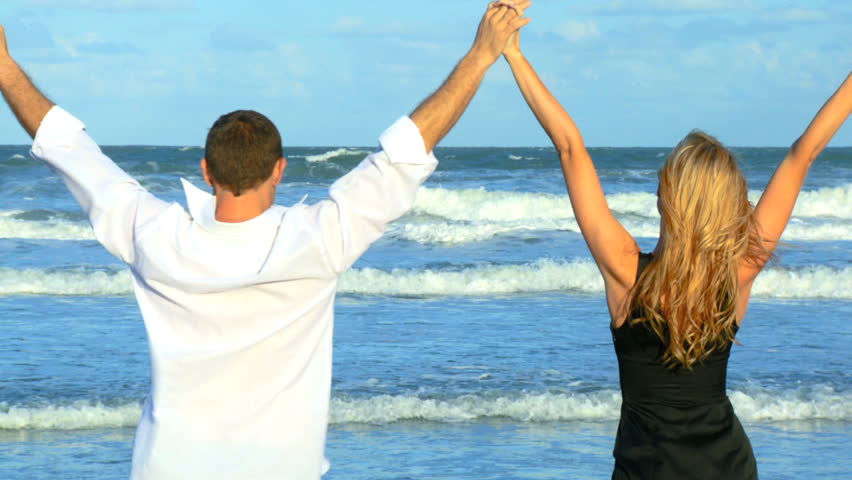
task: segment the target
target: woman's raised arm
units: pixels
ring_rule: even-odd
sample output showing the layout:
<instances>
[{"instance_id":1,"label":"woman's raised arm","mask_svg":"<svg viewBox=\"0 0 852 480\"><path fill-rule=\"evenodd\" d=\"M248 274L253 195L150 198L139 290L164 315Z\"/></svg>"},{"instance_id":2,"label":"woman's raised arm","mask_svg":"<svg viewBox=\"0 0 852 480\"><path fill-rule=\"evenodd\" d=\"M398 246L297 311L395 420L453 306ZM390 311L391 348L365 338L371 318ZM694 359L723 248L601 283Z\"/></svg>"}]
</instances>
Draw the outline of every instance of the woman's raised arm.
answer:
<instances>
[{"instance_id":1,"label":"woman's raised arm","mask_svg":"<svg viewBox=\"0 0 852 480\"><path fill-rule=\"evenodd\" d=\"M612 296L612 289L629 289L634 282L638 257L638 247L632 236L626 231L609 209L607 202L592 160L585 146L581 133L571 117L545 86L531 65L521 52L519 45L519 37L516 33L503 53L510 65L518 85L526 101L553 143L559 155L567 189L580 230L605 280L608 296L611 300L621 295Z\"/></svg>"},{"instance_id":2,"label":"woman's raised arm","mask_svg":"<svg viewBox=\"0 0 852 480\"><path fill-rule=\"evenodd\" d=\"M850 74L834 94L818 112L803 134L794 142L786 156L776 169L755 209L755 215L766 250L771 253L775 249L790 218L797 198L811 165L852 112L852 74ZM741 281L753 280L759 272L765 261L761 261L756 265L751 262L744 262L741 268Z\"/></svg>"}]
</instances>

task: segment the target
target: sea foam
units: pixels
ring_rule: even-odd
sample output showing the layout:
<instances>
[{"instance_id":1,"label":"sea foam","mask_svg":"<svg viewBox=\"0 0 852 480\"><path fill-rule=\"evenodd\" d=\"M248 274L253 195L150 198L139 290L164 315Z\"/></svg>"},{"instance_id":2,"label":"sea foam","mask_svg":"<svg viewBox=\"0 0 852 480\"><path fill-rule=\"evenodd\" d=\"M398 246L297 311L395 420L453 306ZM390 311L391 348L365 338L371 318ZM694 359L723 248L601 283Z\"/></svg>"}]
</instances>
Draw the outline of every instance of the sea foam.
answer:
<instances>
[{"instance_id":1,"label":"sea foam","mask_svg":"<svg viewBox=\"0 0 852 480\"><path fill-rule=\"evenodd\" d=\"M484 188L472 189L452 189L423 187L419 190L414 208L416 212L458 221L510 221L536 219L548 219L557 220L575 218L566 194L491 191ZM829 187L801 193L793 213L794 217L826 217L852 219L852 183L839 187ZM659 218L656 194L644 192L607 194L607 203L616 216L630 214L650 218ZM761 192L753 191L748 195L753 203L760 199Z\"/></svg>"},{"instance_id":2,"label":"sea foam","mask_svg":"<svg viewBox=\"0 0 852 480\"><path fill-rule=\"evenodd\" d=\"M127 295L132 293L130 273L125 270L115 272L95 271L81 269L63 270L27 269L20 270L5 268L0 268L0 296L9 295L40 295L63 296L94 296Z\"/></svg>"},{"instance_id":3,"label":"sea foam","mask_svg":"<svg viewBox=\"0 0 852 480\"><path fill-rule=\"evenodd\" d=\"M431 221L407 222L403 220L391 226L388 230L388 236L422 244L433 244L438 243L454 245L483 241L502 236L519 234L525 232L566 231L580 233L579 224L573 219L542 218L505 221L475 221L471 222ZM803 221L794 218L784 231L781 241L794 242L837 241L852 241L852 221L837 220L827 223L823 222ZM659 219L630 218L620 218L620 223L635 238L655 238L659 236Z\"/></svg>"},{"instance_id":4,"label":"sea foam","mask_svg":"<svg viewBox=\"0 0 852 480\"><path fill-rule=\"evenodd\" d=\"M86 223L78 222L71 222L63 220L36 221L24 220L14 217L24 212L20 211L2 211L0 215L0 238L42 239L51 240L95 240L91 227Z\"/></svg>"},{"instance_id":5,"label":"sea foam","mask_svg":"<svg viewBox=\"0 0 852 480\"><path fill-rule=\"evenodd\" d=\"M413 211L414 217L406 217L391 226L389 233L393 237L424 244L442 243L449 244L461 244L486 240L503 235L537 231L563 231L580 232L566 194L559 194L489 191L485 189L450 189L420 188ZM852 241L852 185L802 192L791 221L781 239L787 241ZM22 211L0 211L0 238L50 239L59 240L92 240L94 237L87 223L60 220L34 221L16 218ZM611 194L607 198L610 208L629 232L636 237L656 237L659 232L659 217L655 194L640 192ZM361 151L342 148L319 155L307 157L309 161L320 162L337 156L367 153ZM760 192L751 192L756 201Z\"/></svg>"},{"instance_id":6,"label":"sea foam","mask_svg":"<svg viewBox=\"0 0 852 480\"><path fill-rule=\"evenodd\" d=\"M493 393L472 394L443 398L425 398L413 395L382 395L360 398L336 397L331 400L330 424L366 424L379 425L410 421L438 423L451 423L490 420L506 420L523 423L591 421L613 421L619 418L622 397L617 390L609 389L586 393ZM809 421L852 421L852 396L825 387L776 392L758 389L729 391L728 394L739 418L749 423L775 423ZM0 405L0 430L58 430L124 428L136 426L141 414L141 402L127 402L114 406L92 401L78 401L67 405L52 405L33 407Z\"/></svg>"},{"instance_id":7,"label":"sea foam","mask_svg":"<svg viewBox=\"0 0 852 480\"><path fill-rule=\"evenodd\" d=\"M320 154L305 156L305 160L310 163L321 162L332 160L332 159L344 156L365 155L369 154L370 152L363 150L344 148L340 148Z\"/></svg>"},{"instance_id":8,"label":"sea foam","mask_svg":"<svg viewBox=\"0 0 852 480\"><path fill-rule=\"evenodd\" d=\"M352 270L343 275L339 288L339 292L368 295L407 296L479 296L566 291L585 293L604 293L603 281L595 264L590 261L565 261L540 259L532 263L515 265L490 265L454 271L437 270L401 269L386 271L368 268ZM852 267L838 269L822 266L811 266L802 268L786 269L770 267L758 277L753 288L753 295L757 297L780 298L813 298L846 299L852 298Z\"/></svg>"},{"instance_id":9,"label":"sea foam","mask_svg":"<svg viewBox=\"0 0 852 480\"><path fill-rule=\"evenodd\" d=\"M555 292L567 292L597 294L603 293L603 282L595 264L587 260L570 261L546 259L540 259L530 263L506 265L485 265L453 270L421 269L396 269L388 271L371 268L353 269L345 273L340 280L338 292L370 296L411 296L430 297L453 296L485 296ZM16 269L0 268L0 295L21 295L94 296L127 295L132 292L129 272L124 271L110 272L79 269L68 270ZM753 296L767 298L852 299L852 267L838 269L824 266L809 266L787 269L770 267L758 277L753 288Z\"/></svg>"},{"instance_id":10,"label":"sea foam","mask_svg":"<svg viewBox=\"0 0 852 480\"><path fill-rule=\"evenodd\" d=\"M579 231L568 197L563 194L493 191L482 188L471 189L420 188L413 213L438 220L411 222L402 221L391 227L390 234L398 238L424 244L437 243L460 244L486 240L498 236L528 231ZM837 241L852 240L852 189L852 185L802 192L796 206L793 219L785 231L782 241ZM608 194L607 201L612 211L634 237L656 237L659 233L659 217L656 194L642 192ZM751 192L750 196L754 202L759 199L760 192Z\"/></svg>"}]
</instances>

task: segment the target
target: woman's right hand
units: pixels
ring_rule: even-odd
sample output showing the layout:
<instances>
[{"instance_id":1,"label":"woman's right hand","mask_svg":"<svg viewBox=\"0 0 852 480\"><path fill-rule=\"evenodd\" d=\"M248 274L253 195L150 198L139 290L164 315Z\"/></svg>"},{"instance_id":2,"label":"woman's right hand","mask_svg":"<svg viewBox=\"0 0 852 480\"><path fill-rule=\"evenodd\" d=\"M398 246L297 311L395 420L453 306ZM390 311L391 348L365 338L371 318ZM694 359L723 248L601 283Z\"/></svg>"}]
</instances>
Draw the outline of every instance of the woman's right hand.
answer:
<instances>
[{"instance_id":1,"label":"woman's right hand","mask_svg":"<svg viewBox=\"0 0 852 480\"><path fill-rule=\"evenodd\" d=\"M522 54L520 47L520 30L513 33L510 37L506 46L503 51L503 55L508 59L515 57L520 57Z\"/></svg>"},{"instance_id":2,"label":"woman's right hand","mask_svg":"<svg viewBox=\"0 0 852 480\"><path fill-rule=\"evenodd\" d=\"M510 37L503 51L503 55L507 57L507 58L521 55L520 42L520 31L515 31ZM510 0L502 0L497 4L501 4L509 6L517 11L520 16L524 15L526 9L530 7L532 3L531 0L514 1Z\"/></svg>"}]
</instances>

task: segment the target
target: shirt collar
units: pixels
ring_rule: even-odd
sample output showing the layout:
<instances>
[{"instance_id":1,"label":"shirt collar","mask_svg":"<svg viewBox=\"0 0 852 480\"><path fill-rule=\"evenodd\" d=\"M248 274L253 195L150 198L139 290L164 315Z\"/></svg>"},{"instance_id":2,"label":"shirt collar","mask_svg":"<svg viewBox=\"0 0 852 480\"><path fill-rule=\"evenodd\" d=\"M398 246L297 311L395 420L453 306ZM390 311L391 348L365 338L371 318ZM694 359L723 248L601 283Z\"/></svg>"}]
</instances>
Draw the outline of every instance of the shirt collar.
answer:
<instances>
[{"instance_id":1,"label":"shirt collar","mask_svg":"<svg viewBox=\"0 0 852 480\"><path fill-rule=\"evenodd\" d=\"M244 234L271 227L275 227L279 225L286 208L274 205L255 218L242 222L237 223L221 222L215 219L215 213L216 201L215 196L197 187L185 179L181 178L189 212L195 222L204 229L212 232L234 234Z\"/></svg>"}]
</instances>

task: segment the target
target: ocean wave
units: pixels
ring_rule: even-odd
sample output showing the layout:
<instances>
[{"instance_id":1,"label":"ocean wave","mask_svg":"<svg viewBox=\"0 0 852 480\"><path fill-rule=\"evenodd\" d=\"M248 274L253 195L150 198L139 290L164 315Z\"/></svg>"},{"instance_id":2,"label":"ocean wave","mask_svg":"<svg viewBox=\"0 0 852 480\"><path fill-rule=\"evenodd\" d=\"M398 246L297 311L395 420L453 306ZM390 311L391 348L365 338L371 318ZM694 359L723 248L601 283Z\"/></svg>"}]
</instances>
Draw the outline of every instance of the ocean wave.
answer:
<instances>
[{"instance_id":1,"label":"ocean wave","mask_svg":"<svg viewBox=\"0 0 852 480\"><path fill-rule=\"evenodd\" d=\"M579 232L567 195L558 194L490 191L483 189L424 188L419 191L412 215L391 226L390 234L398 238L424 244L438 243L459 244L481 241L503 235L526 231L568 231ZM852 241L852 185L804 192L800 195L793 218L785 231L782 241ZM24 211L0 211L0 238L54 239L59 240L90 240L94 237L88 224L57 219L35 221L18 218ZM607 199L611 208L628 231L636 237L657 237L659 230L659 216L656 209L656 195L649 193L631 192L608 195ZM339 149L328 153L308 157L309 161L320 161L334 156L366 153L359 150Z\"/></svg>"},{"instance_id":2,"label":"ocean wave","mask_svg":"<svg viewBox=\"0 0 852 480\"><path fill-rule=\"evenodd\" d=\"M797 200L796 206L793 213L794 217L832 217L837 218L852 219L852 184L848 184L843 186L822 188L817 190L805 191L801 192ZM755 203L759 198L759 193L753 191L750 195L750 199Z\"/></svg>"},{"instance_id":3,"label":"ocean wave","mask_svg":"<svg viewBox=\"0 0 852 480\"><path fill-rule=\"evenodd\" d=\"M116 406L107 406L99 402L78 401L68 405L59 406L53 405L38 407L7 406L0 404L0 430L72 430L132 427L138 423L141 416L141 404L137 402L131 402Z\"/></svg>"},{"instance_id":4,"label":"ocean wave","mask_svg":"<svg viewBox=\"0 0 852 480\"><path fill-rule=\"evenodd\" d=\"M30 156L18 153L16 153L4 158L0 158L0 167L14 168L21 167L30 167L34 166L39 165L39 161L32 158Z\"/></svg>"},{"instance_id":5,"label":"ocean wave","mask_svg":"<svg viewBox=\"0 0 852 480\"><path fill-rule=\"evenodd\" d=\"M129 271L123 270L115 272L95 271L81 269L67 270L55 270L29 269L19 270L7 268L0 268L0 296L17 295L85 296L98 296L127 295L132 293L131 280Z\"/></svg>"},{"instance_id":6,"label":"ocean wave","mask_svg":"<svg viewBox=\"0 0 852 480\"><path fill-rule=\"evenodd\" d=\"M21 211L2 211L0 215L0 238L42 239L51 240L95 240L94 234L90 226L86 223L54 219L43 221L24 220L15 217L25 212Z\"/></svg>"},{"instance_id":7,"label":"ocean wave","mask_svg":"<svg viewBox=\"0 0 852 480\"><path fill-rule=\"evenodd\" d=\"M615 421L620 417L621 393L616 390L602 390L597 392L575 393L471 394L448 398L424 398L412 395L382 395L364 398L334 397L331 403L330 421L331 425L352 424L381 425L412 421L438 423L452 423L491 420L506 420L523 423L595 421ZM749 423L774 423L812 421L852 421L852 395L836 392L829 388L801 388L796 390L776 392L765 390L736 390L727 392L739 418ZM66 405L52 405L33 407L0 405L0 430L67 430L135 427L141 415L141 402L129 402L113 406L91 401L79 401Z\"/></svg>"},{"instance_id":8,"label":"ocean wave","mask_svg":"<svg viewBox=\"0 0 852 480\"><path fill-rule=\"evenodd\" d=\"M566 231L580 233L579 224L573 219L540 218L506 221L443 222L423 221L412 223L402 221L392 225L388 231L388 236L422 244L432 244L439 243L453 245L484 241L497 237L525 232ZM845 221L828 223L794 219L786 228L781 241L804 241L808 242L823 241L852 241L852 222ZM620 218L620 222L629 233L635 237L656 238L659 234L659 219L628 218Z\"/></svg>"},{"instance_id":9,"label":"ocean wave","mask_svg":"<svg viewBox=\"0 0 852 480\"><path fill-rule=\"evenodd\" d=\"M519 220L503 222L426 222L412 223L400 222L391 226L388 231L388 236L422 244L431 244L440 243L453 245L484 241L496 237L526 232L561 231L580 232L579 226L575 220L571 219L546 219ZM640 221L629 219L624 219L620 222L634 237L657 237L659 233L659 221ZM852 239L852 226L850 226L850 239ZM832 236L831 240L837 240L837 236Z\"/></svg>"},{"instance_id":10,"label":"ocean wave","mask_svg":"<svg viewBox=\"0 0 852 480\"><path fill-rule=\"evenodd\" d=\"M473 222L478 221L504 222L535 219L540 220L562 220L575 218L567 194L531 193L525 192L491 191L484 189L452 189L423 187L418 191L414 212L440 217L448 220ZM852 219L852 184L801 192L793 213L793 217L824 217ZM648 218L659 219L656 194L647 192L627 192L607 195L607 203L615 215L636 215ZM754 203L760 198L761 192L752 190L749 195Z\"/></svg>"},{"instance_id":11,"label":"ocean wave","mask_svg":"<svg viewBox=\"0 0 852 480\"><path fill-rule=\"evenodd\" d=\"M531 264L509 265L490 265L455 271L437 270L408 270L398 269L386 271L371 268L353 269L342 275L338 292L366 295L406 296L479 296L560 291L572 291L595 293L603 291L603 283L595 263L584 261L566 262L547 259L541 259Z\"/></svg>"},{"instance_id":12,"label":"ocean wave","mask_svg":"<svg viewBox=\"0 0 852 480\"><path fill-rule=\"evenodd\" d=\"M603 282L595 264L587 260L568 261L547 259L540 259L526 264L477 266L459 270L410 269L381 270L372 268L352 269L341 277L338 289L339 293L372 296L434 297L451 296L484 296L554 292L567 292L601 294L604 290ZM68 270L16 269L0 268L0 296L17 295L94 296L127 295L132 293L130 274L126 271L107 272L78 269ZM840 269L823 266L810 266L788 269L770 267L758 277L752 291L753 297L789 299L852 299L852 266Z\"/></svg>"},{"instance_id":13,"label":"ocean wave","mask_svg":"<svg viewBox=\"0 0 852 480\"><path fill-rule=\"evenodd\" d=\"M562 261L547 259L540 259L532 263L516 265L491 265L455 271L435 270L410 270L396 269L389 272L370 268L349 270L341 279L339 292L366 295L407 296L479 296L567 291L586 293L604 293L603 281L596 265L590 261ZM753 296L771 298L809 298L852 299L852 267L838 269L822 266L810 266L791 269L769 268L758 277L753 288Z\"/></svg>"},{"instance_id":14,"label":"ocean wave","mask_svg":"<svg viewBox=\"0 0 852 480\"><path fill-rule=\"evenodd\" d=\"M304 157L306 161L310 163L323 162L344 156L365 155L371 153L367 151L347 148L339 148L337 149L320 154L312 155L308 155Z\"/></svg>"},{"instance_id":15,"label":"ocean wave","mask_svg":"<svg viewBox=\"0 0 852 480\"><path fill-rule=\"evenodd\" d=\"M508 419L525 423L581 421L618 420L622 401L620 392L615 389L589 393L531 393L503 396L468 395L448 399L425 399L414 396L394 396L386 395L362 399L336 399L332 401L331 424L355 423L384 424L405 421L455 422L488 419ZM749 422L773 422L821 420L852 421L852 396L835 392L830 389L802 389L783 393L764 391L728 391L729 397L740 419Z\"/></svg>"}]
</instances>

